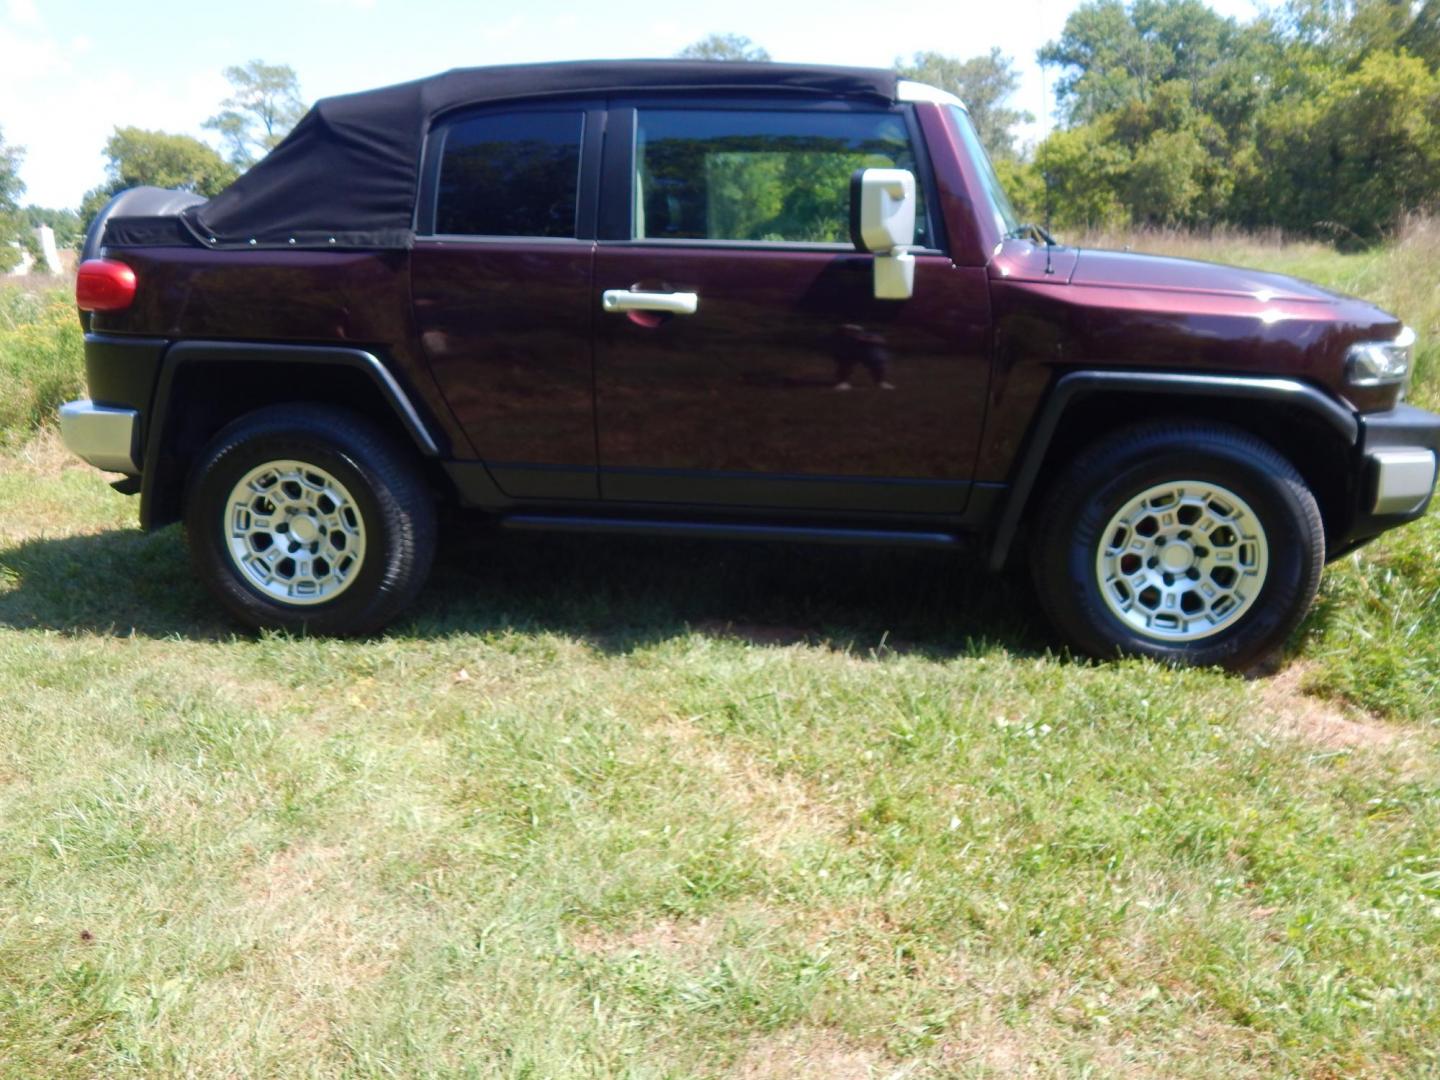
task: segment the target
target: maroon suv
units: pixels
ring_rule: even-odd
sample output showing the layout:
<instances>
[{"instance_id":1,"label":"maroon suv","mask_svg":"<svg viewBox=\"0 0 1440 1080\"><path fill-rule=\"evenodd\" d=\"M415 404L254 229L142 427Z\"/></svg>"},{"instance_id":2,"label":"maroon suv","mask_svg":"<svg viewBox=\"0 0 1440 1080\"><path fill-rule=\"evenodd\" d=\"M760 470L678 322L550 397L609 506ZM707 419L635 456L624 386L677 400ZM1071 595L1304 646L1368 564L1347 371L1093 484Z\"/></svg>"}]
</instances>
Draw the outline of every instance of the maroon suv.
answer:
<instances>
[{"instance_id":1,"label":"maroon suv","mask_svg":"<svg viewBox=\"0 0 1440 1080\"><path fill-rule=\"evenodd\" d=\"M993 569L1023 548L1046 609L1070 645L1096 655L1135 653L1187 663L1246 666L1283 641L1313 600L1323 562L1425 512L1434 485L1440 418L1403 404L1415 336L1385 311L1291 278L1188 261L1062 247L1015 217L959 100L886 71L706 62L610 62L473 69L319 102L275 151L214 200L144 188L120 194L92 225L78 281L91 397L61 410L67 445L138 494L146 528L183 519L200 576L246 623L333 633L371 633L396 616L423 586L437 538L437 501L485 510L504 528L895 544L977 550Z\"/></svg>"}]
</instances>

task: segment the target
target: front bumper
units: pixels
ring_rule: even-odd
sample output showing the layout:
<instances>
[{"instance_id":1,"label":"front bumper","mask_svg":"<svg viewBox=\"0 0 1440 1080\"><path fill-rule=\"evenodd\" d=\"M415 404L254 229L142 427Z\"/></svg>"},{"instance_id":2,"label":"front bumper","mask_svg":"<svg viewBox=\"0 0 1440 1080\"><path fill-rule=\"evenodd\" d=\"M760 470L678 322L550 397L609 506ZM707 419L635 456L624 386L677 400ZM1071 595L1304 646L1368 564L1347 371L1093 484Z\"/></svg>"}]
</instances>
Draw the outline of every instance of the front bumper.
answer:
<instances>
[{"instance_id":1,"label":"front bumper","mask_svg":"<svg viewBox=\"0 0 1440 1080\"><path fill-rule=\"evenodd\" d=\"M1367 466L1371 475L1369 512L1379 515L1422 513L1433 492L1436 476L1436 452L1427 448L1379 448L1367 455Z\"/></svg>"},{"instance_id":2,"label":"front bumper","mask_svg":"<svg viewBox=\"0 0 1440 1080\"><path fill-rule=\"evenodd\" d=\"M1384 412L1360 414L1358 448L1361 467L1354 516L1346 535L1331 545L1336 556L1388 530L1420 518L1427 510L1432 499L1440 456L1440 417L1408 404Z\"/></svg>"},{"instance_id":3,"label":"front bumper","mask_svg":"<svg viewBox=\"0 0 1440 1080\"><path fill-rule=\"evenodd\" d=\"M62 439L67 448L90 464L102 470L134 476L139 474L139 447L140 415L138 410L99 405L87 399L68 402L60 408L60 423Z\"/></svg>"}]
</instances>

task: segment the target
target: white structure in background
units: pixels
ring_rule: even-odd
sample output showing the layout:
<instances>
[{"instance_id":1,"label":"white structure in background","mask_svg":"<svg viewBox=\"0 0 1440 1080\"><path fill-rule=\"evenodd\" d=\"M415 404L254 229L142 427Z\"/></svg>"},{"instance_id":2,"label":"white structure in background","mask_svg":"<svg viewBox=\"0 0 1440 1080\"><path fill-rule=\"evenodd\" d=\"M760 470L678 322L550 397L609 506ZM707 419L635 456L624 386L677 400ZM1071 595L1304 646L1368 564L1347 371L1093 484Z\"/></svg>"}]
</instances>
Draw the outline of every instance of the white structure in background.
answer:
<instances>
[{"instance_id":1,"label":"white structure in background","mask_svg":"<svg viewBox=\"0 0 1440 1080\"><path fill-rule=\"evenodd\" d=\"M34 229L41 251L41 257L50 275L57 275L61 273L62 269L53 229L45 224Z\"/></svg>"},{"instance_id":2,"label":"white structure in background","mask_svg":"<svg viewBox=\"0 0 1440 1080\"><path fill-rule=\"evenodd\" d=\"M45 271L52 275L58 275L63 271L52 227L43 225L36 228L34 232L41 251L41 261ZM36 260L29 252L21 247L19 264L10 270L6 276L19 277L26 276L35 268ZM21 246L15 242L16 247Z\"/></svg>"}]
</instances>

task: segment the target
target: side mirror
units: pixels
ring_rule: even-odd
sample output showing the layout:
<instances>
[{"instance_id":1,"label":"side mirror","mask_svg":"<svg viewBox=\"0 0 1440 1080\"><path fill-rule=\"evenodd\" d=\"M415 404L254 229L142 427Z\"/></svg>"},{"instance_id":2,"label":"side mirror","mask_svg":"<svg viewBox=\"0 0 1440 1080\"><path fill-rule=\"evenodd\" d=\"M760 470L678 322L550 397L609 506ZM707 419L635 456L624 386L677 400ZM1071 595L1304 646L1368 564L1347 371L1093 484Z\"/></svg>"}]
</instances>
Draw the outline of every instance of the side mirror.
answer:
<instances>
[{"instance_id":1,"label":"side mirror","mask_svg":"<svg viewBox=\"0 0 1440 1080\"><path fill-rule=\"evenodd\" d=\"M914 175L906 170L873 168L856 170L851 177L851 238L858 250L874 254L874 295L880 299L908 299L914 294L914 259L908 250L914 243L916 212L916 190Z\"/></svg>"}]
</instances>

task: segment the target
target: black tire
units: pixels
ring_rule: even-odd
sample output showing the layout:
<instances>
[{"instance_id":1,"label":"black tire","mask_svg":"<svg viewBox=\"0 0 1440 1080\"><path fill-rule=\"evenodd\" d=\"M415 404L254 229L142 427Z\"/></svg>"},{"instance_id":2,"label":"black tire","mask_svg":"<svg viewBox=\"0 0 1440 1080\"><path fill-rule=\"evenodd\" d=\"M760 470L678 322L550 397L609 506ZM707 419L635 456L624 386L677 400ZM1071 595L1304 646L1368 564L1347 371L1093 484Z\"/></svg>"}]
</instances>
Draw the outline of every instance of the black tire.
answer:
<instances>
[{"instance_id":1,"label":"black tire","mask_svg":"<svg viewBox=\"0 0 1440 1080\"><path fill-rule=\"evenodd\" d=\"M187 486L185 526L193 563L200 578L234 616L250 627L335 636L369 635L381 629L413 601L430 573L436 542L436 506L414 453L364 417L344 409L309 404L288 404L264 408L239 418L220 432L196 459ZM231 490L252 471L270 462L288 460L316 466L342 485L351 497L364 539L363 555L353 577L337 588L332 599L306 603L276 599L243 572L230 550Z\"/></svg>"},{"instance_id":2,"label":"black tire","mask_svg":"<svg viewBox=\"0 0 1440 1080\"><path fill-rule=\"evenodd\" d=\"M1072 648L1094 657L1145 656L1176 664L1248 670L1280 647L1302 620L1314 598L1325 559L1324 529L1316 500L1296 469L1271 446L1242 430L1207 422L1173 421L1141 425L1119 431L1084 450L1057 476L1040 504L1031 544L1032 574L1042 608ZM1121 617L1104 597L1097 565L1103 543L1120 552L1116 539L1105 537L1112 521L1152 487L1184 481L1218 485L1245 502L1262 528L1269 555L1262 585L1228 621L1224 618L1204 636L1189 640L1168 639L1164 628L1141 630ZM1131 617L1146 619L1148 612L1135 612L1141 593L1131 594L1120 588L1121 605L1132 594ZM1205 603L1198 592L1187 603ZM1143 538L1144 520L1134 531Z\"/></svg>"}]
</instances>

